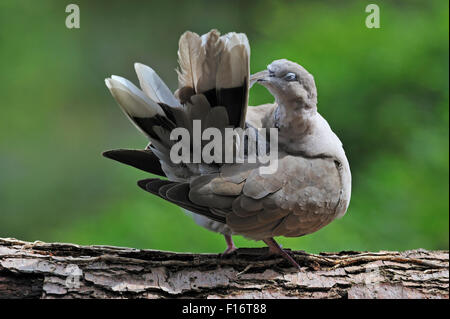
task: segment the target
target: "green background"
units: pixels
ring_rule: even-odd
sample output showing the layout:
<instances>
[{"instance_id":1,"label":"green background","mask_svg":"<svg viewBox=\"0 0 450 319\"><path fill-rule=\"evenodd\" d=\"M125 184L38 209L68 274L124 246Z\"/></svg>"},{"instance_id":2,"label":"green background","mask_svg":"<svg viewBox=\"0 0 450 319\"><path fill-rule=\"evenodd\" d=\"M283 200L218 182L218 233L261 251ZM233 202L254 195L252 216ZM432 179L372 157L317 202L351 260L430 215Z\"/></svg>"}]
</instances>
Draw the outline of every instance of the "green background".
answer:
<instances>
[{"instance_id":1,"label":"green background","mask_svg":"<svg viewBox=\"0 0 450 319\"><path fill-rule=\"evenodd\" d=\"M309 251L367 250L448 249L449 241L449 86L448 1L228 1L70 1L33 1L1 0L0 8L0 237L15 237L19 239L113 245L179 251L204 252L221 252L226 247L222 237L199 227L177 207L142 191L136 185L136 180L148 177L146 173L103 158L100 152L113 148L142 148L147 141L125 118L105 86L104 79L112 74L124 76L136 83L133 62L140 62L152 66L173 90L177 87L176 67L178 38L186 30L204 33L215 27L223 33L231 31L245 32L250 40L252 73L262 70L274 59L285 58L298 62L314 75L318 89L319 110L343 142L353 172L353 192L349 210L345 216L314 234L299 238L279 238L284 247ZM65 8L70 2L78 3L81 13L81 29L67 29ZM379 4L381 12L381 29L367 29L365 6L370 3ZM264 88L257 86L250 91L251 106L273 101ZM264 245L235 236L238 247Z\"/></svg>"}]
</instances>

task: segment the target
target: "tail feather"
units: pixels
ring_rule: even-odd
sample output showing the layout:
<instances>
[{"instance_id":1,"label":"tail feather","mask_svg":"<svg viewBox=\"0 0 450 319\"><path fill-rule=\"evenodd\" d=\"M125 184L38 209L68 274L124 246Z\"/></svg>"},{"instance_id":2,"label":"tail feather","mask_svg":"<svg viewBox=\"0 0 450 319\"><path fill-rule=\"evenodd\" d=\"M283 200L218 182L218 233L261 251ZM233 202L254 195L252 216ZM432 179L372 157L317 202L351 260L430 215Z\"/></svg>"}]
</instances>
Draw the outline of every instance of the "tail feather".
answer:
<instances>
[{"instance_id":1,"label":"tail feather","mask_svg":"<svg viewBox=\"0 0 450 319\"><path fill-rule=\"evenodd\" d=\"M222 88L231 88L243 85L245 81L248 81L249 73L249 58L250 54L247 37L243 34L230 33L222 37L225 44L225 48L221 56L217 73L216 87L219 89Z\"/></svg>"},{"instance_id":2,"label":"tail feather","mask_svg":"<svg viewBox=\"0 0 450 319\"><path fill-rule=\"evenodd\" d=\"M196 90L196 84L198 80L198 77L196 69L197 67L201 44L201 39L198 34L188 31L181 36L179 42L178 59L180 70L177 70L180 87L189 87Z\"/></svg>"},{"instance_id":3,"label":"tail feather","mask_svg":"<svg viewBox=\"0 0 450 319\"><path fill-rule=\"evenodd\" d=\"M160 161L158 157L149 149L144 150L122 149L116 149L103 152L103 156L134 167L141 170L157 175L164 177L166 176L161 167Z\"/></svg>"},{"instance_id":4,"label":"tail feather","mask_svg":"<svg viewBox=\"0 0 450 319\"><path fill-rule=\"evenodd\" d=\"M217 30L213 30L208 33L201 36L202 42L200 61L202 61L200 65L201 69L199 70L200 74L196 88L196 93L202 93L206 92L215 88L215 80L217 72L218 60L224 48L224 42L220 38L220 34Z\"/></svg>"},{"instance_id":5,"label":"tail feather","mask_svg":"<svg viewBox=\"0 0 450 319\"><path fill-rule=\"evenodd\" d=\"M160 138L154 128L159 126L169 131L176 127L174 123L167 117L161 106L147 96L133 84L129 81L123 78L117 76L113 76L110 78L105 80L106 85L110 89L111 93L129 119L134 123L136 127L146 135L152 141L159 141L165 143Z\"/></svg>"},{"instance_id":6,"label":"tail feather","mask_svg":"<svg viewBox=\"0 0 450 319\"><path fill-rule=\"evenodd\" d=\"M245 124L245 119L248 101L249 71L249 52L248 41L245 35L231 34L226 40L226 46L219 63L216 81L216 88L217 104L226 107L230 122L235 127L239 127L243 128Z\"/></svg>"},{"instance_id":7,"label":"tail feather","mask_svg":"<svg viewBox=\"0 0 450 319\"><path fill-rule=\"evenodd\" d=\"M180 106L179 101L175 98L170 90L153 69L147 66L140 63L135 63L135 69L142 89L150 98L156 102L165 104L171 106Z\"/></svg>"}]
</instances>

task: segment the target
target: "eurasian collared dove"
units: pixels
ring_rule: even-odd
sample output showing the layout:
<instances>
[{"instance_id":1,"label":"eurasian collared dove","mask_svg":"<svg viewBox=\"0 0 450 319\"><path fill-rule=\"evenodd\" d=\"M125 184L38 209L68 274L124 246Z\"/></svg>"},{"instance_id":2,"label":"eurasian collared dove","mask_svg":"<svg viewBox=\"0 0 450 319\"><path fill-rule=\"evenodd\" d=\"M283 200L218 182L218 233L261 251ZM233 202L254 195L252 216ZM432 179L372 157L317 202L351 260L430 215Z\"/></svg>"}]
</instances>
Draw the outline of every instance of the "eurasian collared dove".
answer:
<instances>
[{"instance_id":1,"label":"eurasian collared dove","mask_svg":"<svg viewBox=\"0 0 450 319\"><path fill-rule=\"evenodd\" d=\"M104 152L105 156L154 174L167 177L168 181L155 178L138 181L138 185L145 190L176 204L192 214L198 224L225 235L229 253L235 249L230 235L238 234L256 240L263 240L272 251L280 254L295 266L300 267L274 240L275 236L297 237L315 232L346 212L350 200L351 186L350 168L341 143L326 121L317 111L317 95L313 76L298 64L287 60L278 60L271 63L266 70L252 76L250 83L256 82L266 87L275 98L275 103L247 109L249 82L249 61L250 49L245 34L229 33L223 36L214 30L200 37L192 32L185 32L179 40L179 87L174 96L152 69L141 64L135 65L142 91L124 78L113 76L105 80L113 96L129 118L149 139L150 143L145 150L115 150ZM186 162L175 164L170 157L172 147L178 142L169 138L175 128L182 127L193 133L193 120L201 120L203 130L210 127L218 128L221 132L228 127L278 128L278 152L276 173L262 174L260 163Z\"/></svg>"}]
</instances>

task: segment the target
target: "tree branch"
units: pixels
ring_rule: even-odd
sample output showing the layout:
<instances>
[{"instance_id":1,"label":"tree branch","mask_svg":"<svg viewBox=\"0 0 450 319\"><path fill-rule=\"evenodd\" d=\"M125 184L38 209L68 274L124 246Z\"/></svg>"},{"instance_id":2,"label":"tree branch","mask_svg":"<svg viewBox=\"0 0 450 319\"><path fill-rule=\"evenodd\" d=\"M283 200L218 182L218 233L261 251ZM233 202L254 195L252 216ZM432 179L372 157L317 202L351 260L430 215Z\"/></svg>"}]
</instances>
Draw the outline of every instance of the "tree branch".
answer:
<instances>
[{"instance_id":1,"label":"tree branch","mask_svg":"<svg viewBox=\"0 0 450 319\"><path fill-rule=\"evenodd\" d=\"M283 258L265 255L266 249L239 249L233 256L221 257L216 254L198 254L178 253L107 246L82 246L70 244L35 242L31 243L9 238L0 239L0 298L178 298L182 297L199 298L449 298L449 251L429 251L421 249L402 252L389 251L371 252L359 252L347 251L336 253L309 254L299 251L290 252L302 268L300 272L295 271Z\"/></svg>"}]
</instances>

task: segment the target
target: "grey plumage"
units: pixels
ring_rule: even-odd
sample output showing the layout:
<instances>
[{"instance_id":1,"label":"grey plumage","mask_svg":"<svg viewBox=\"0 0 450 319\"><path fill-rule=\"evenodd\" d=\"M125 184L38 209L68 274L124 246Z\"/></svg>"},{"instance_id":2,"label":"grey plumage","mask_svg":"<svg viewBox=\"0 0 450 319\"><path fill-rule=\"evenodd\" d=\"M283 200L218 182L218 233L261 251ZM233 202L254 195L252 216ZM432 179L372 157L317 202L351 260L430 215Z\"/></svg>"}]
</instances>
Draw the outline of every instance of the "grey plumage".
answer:
<instances>
[{"instance_id":1,"label":"grey plumage","mask_svg":"<svg viewBox=\"0 0 450 319\"><path fill-rule=\"evenodd\" d=\"M143 92L125 79L114 76L106 80L107 86L125 113L149 139L150 143L143 156L124 152L106 152L106 156L147 171L167 176L169 181L150 179L137 182L140 187L175 204L195 214L195 220L203 226L226 235L238 234L257 240L263 240L273 248L273 236L297 237L314 232L346 213L350 199L351 179L349 165L340 141L317 111L317 90L312 75L299 65L287 60L277 60L270 64L268 69L249 77L249 61L250 49L245 35L232 33L222 36L214 30L200 37L195 33L187 32L180 38L178 56L180 68L178 72L179 87L174 96L151 68L136 63L136 69ZM223 130L227 127L239 127L278 128L279 143L278 168L275 174L262 174L259 168L261 164L239 163L189 163L173 164L168 156L170 148L175 142L169 139L170 131L176 127L183 127L192 132L192 122L195 118L202 121L202 129L213 127ZM257 82L266 87L275 98L275 103L247 108L249 86ZM140 164L147 156L151 165Z\"/></svg>"}]
</instances>

